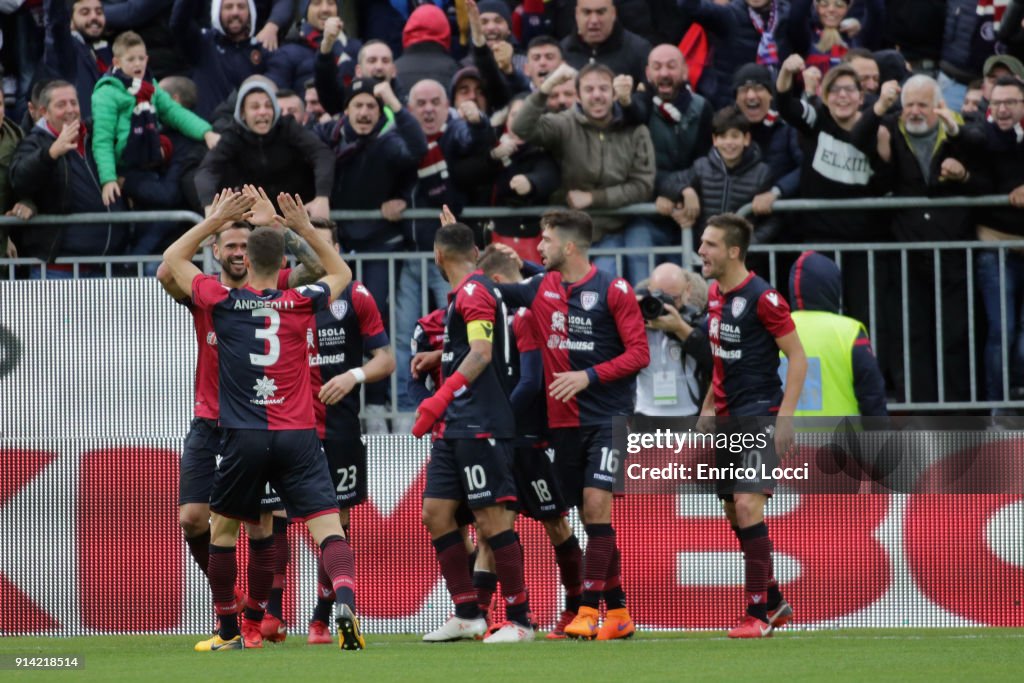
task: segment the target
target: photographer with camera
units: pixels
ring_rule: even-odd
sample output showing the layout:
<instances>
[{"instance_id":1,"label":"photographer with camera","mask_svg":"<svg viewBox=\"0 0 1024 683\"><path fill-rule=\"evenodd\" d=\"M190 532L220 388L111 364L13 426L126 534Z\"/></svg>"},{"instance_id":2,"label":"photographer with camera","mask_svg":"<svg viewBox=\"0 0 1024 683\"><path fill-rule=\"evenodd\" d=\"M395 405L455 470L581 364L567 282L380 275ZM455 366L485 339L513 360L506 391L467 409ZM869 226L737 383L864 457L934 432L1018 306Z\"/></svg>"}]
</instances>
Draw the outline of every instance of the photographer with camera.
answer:
<instances>
[{"instance_id":1,"label":"photographer with camera","mask_svg":"<svg viewBox=\"0 0 1024 683\"><path fill-rule=\"evenodd\" d=\"M694 416L698 414L712 372L712 360L710 346L704 329L705 317L696 305L699 293L694 291L695 287L707 288L702 279L696 276L690 279L687 272L676 264L666 263L655 268L645 287L637 287L637 297L645 325L651 363L638 374L636 409L638 415L653 417L678 416Z\"/></svg>"}]
</instances>

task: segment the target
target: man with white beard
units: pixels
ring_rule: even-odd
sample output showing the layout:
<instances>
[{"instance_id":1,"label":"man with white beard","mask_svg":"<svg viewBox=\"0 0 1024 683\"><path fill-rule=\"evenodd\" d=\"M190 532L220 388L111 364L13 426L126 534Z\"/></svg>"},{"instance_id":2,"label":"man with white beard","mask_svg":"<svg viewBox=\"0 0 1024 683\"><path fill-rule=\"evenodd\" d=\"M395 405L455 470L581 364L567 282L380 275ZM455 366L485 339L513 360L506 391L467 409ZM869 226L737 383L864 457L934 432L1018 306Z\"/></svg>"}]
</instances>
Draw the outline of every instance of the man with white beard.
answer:
<instances>
[{"instance_id":1,"label":"man with white beard","mask_svg":"<svg viewBox=\"0 0 1024 683\"><path fill-rule=\"evenodd\" d=\"M878 132L878 153L884 164L877 170L885 177L882 186L891 187L896 196L948 196L974 194L975 183L965 164L972 144L961 132L964 120L944 104L938 84L930 76L916 75L905 81L901 91L902 110L899 115L884 118ZM942 292L942 334L946 400L966 400L969 388L968 359L962 351L967 343L966 265L963 254L943 250L941 258L941 283L935 284L933 256L931 251L909 251L908 256L908 281L914 284L914 291L932 291L938 285ZM911 399L915 401L938 401L934 298L915 296L910 311ZM892 228L894 240L935 242L972 239L969 209L960 207L938 210L922 205L893 213ZM889 322L893 347L885 349L891 377L903 380L901 337L899 332L900 300L899 296L888 298L881 312ZM900 293L899 280L894 280L892 291ZM902 387L896 387L898 395L903 396Z\"/></svg>"}]
</instances>

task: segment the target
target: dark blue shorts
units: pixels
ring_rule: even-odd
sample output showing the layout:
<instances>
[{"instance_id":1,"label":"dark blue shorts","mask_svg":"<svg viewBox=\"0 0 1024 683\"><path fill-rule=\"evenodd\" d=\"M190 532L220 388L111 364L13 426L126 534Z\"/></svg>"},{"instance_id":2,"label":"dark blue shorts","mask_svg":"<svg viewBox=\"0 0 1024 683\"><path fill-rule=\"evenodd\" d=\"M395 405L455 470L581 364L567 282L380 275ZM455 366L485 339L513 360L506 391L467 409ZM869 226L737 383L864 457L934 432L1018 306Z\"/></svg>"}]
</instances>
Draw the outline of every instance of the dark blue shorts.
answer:
<instances>
[{"instance_id":1,"label":"dark blue shorts","mask_svg":"<svg viewBox=\"0 0 1024 683\"><path fill-rule=\"evenodd\" d=\"M738 419L722 418L717 419L717 430L738 437L748 435L755 438L759 435L763 435L764 448L733 449L716 448L715 467L727 470L730 475L716 479L716 489L719 499L733 501L733 493L759 493L770 497L775 490L776 480L762 476L779 465L779 459L775 449L774 434L775 417L743 417ZM756 476L751 477L745 476L752 473Z\"/></svg>"},{"instance_id":2,"label":"dark blue shorts","mask_svg":"<svg viewBox=\"0 0 1024 683\"><path fill-rule=\"evenodd\" d=\"M575 508L583 504L583 489L589 487L607 491L620 495L624 490L625 454L614 448L611 423L605 426L582 426L578 428L552 428L550 442L555 451L555 469L565 505Z\"/></svg>"},{"instance_id":3,"label":"dark blue shorts","mask_svg":"<svg viewBox=\"0 0 1024 683\"><path fill-rule=\"evenodd\" d=\"M513 502L517 500L515 482L511 472L513 453L512 440L482 438L478 439L438 439L433 442L430 459L427 466L426 483L423 497L441 499L465 501L471 510Z\"/></svg>"},{"instance_id":4,"label":"dark blue shorts","mask_svg":"<svg viewBox=\"0 0 1024 683\"><path fill-rule=\"evenodd\" d=\"M555 452L553 447L541 441L532 445L517 446L514 451L513 472L517 487L519 502L519 511L533 519L544 520L561 517L566 513L567 509L555 471L553 460Z\"/></svg>"},{"instance_id":5,"label":"dark blue shorts","mask_svg":"<svg viewBox=\"0 0 1024 683\"><path fill-rule=\"evenodd\" d=\"M226 517L252 522L259 522L262 501L268 483L279 494L290 517L301 520L327 513L336 513L337 506L325 455L315 430L276 430L224 429L222 459L215 475L210 502L211 510Z\"/></svg>"},{"instance_id":6,"label":"dark blue shorts","mask_svg":"<svg viewBox=\"0 0 1024 683\"><path fill-rule=\"evenodd\" d=\"M217 455L221 452L222 431L214 420L196 417L192 421L184 443L180 460L179 477L179 505L194 503L209 504L216 468Z\"/></svg>"},{"instance_id":7,"label":"dark blue shorts","mask_svg":"<svg viewBox=\"0 0 1024 683\"><path fill-rule=\"evenodd\" d=\"M348 439L326 439L322 442L327 457L328 467L336 494L338 509L349 509L364 501L367 496L367 450L362 438L358 435Z\"/></svg>"}]
</instances>

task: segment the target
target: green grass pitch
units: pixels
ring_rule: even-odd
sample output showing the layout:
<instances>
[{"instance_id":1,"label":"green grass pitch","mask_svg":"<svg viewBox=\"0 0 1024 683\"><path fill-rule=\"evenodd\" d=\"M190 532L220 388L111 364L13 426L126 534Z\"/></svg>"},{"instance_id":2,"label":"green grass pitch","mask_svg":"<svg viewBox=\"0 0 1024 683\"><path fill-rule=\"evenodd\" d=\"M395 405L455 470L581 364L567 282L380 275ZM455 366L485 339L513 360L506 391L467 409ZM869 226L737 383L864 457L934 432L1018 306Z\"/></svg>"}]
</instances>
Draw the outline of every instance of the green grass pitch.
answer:
<instances>
[{"instance_id":1,"label":"green grass pitch","mask_svg":"<svg viewBox=\"0 0 1024 683\"><path fill-rule=\"evenodd\" d=\"M192 653L192 645L201 638L189 636L110 636L61 639L12 637L0 639L0 680L123 681L194 683L201 681L247 681L274 682L353 681L357 683L495 681L574 683L580 681L635 683L641 681L841 681L1019 681L1024 669L1024 629L859 629L842 631L788 631L763 641L731 641L717 632L673 632L643 633L625 642L540 641L524 644L486 646L478 642L423 644L417 636L369 636L367 651L346 653L333 646L308 647L298 633L282 644L267 643L263 650L205 653ZM84 669L55 671L9 671L13 656L70 656L84 657Z\"/></svg>"}]
</instances>

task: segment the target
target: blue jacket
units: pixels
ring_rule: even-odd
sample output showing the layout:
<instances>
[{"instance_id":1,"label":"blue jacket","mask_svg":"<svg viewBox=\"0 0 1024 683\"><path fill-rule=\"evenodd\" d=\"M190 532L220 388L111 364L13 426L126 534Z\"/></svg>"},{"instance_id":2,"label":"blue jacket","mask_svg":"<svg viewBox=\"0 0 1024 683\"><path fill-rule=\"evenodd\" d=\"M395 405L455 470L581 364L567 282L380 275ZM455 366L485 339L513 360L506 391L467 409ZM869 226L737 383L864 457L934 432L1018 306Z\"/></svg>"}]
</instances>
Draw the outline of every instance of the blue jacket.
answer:
<instances>
[{"instance_id":1,"label":"blue jacket","mask_svg":"<svg viewBox=\"0 0 1024 683\"><path fill-rule=\"evenodd\" d=\"M708 98L716 110L734 102L735 97L732 87L732 76L740 66L756 60L760 35L750 19L747 4L742 0L733 0L730 4L722 6L708 0L679 0L679 8L687 18L703 26L708 35L711 49L710 62L704 70L697 88L699 93ZM778 14L774 36L780 65L793 52L789 0L777 0Z\"/></svg>"},{"instance_id":2,"label":"blue jacket","mask_svg":"<svg viewBox=\"0 0 1024 683\"><path fill-rule=\"evenodd\" d=\"M971 81L982 76L984 61L995 52L995 31L992 25L992 17L977 15L977 0L947 0L946 17L942 52L940 65L943 71L965 85Z\"/></svg>"},{"instance_id":3,"label":"blue jacket","mask_svg":"<svg viewBox=\"0 0 1024 683\"><path fill-rule=\"evenodd\" d=\"M315 62L319 49L313 47L311 43L320 44L320 32L316 31L306 22L302 22L300 29L292 32L281 43L279 49L269 56L266 68L266 75L274 81L279 88L292 90L297 93L304 93L304 83L314 79ZM341 33L333 48L333 53L337 62L341 78L347 83L352 78L362 43Z\"/></svg>"},{"instance_id":4,"label":"blue jacket","mask_svg":"<svg viewBox=\"0 0 1024 683\"><path fill-rule=\"evenodd\" d=\"M202 4L201 0L175 0L171 16L171 29L180 39L179 43L192 66L191 77L196 85L199 97L195 112L203 118L209 119L215 107L219 104L250 75L263 73L268 53L253 39L254 31L250 28L248 40L238 42L230 41L219 27L219 11L223 0L214 0L211 9L211 28L201 29L197 21ZM249 0L250 13L255 14L254 0Z\"/></svg>"},{"instance_id":5,"label":"blue jacket","mask_svg":"<svg viewBox=\"0 0 1024 683\"><path fill-rule=\"evenodd\" d=\"M40 214L97 213L121 211L125 208L120 198L110 208L103 205L97 169L88 138L84 141L85 157L72 150L55 160L49 156L49 150L56 138L44 119L39 120L15 151L10 168L10 180L16 195L30 198L36 203ZM126 222L105 224L29 225L22 228L17 242L23 255L51 261L59 256L123 254L128 230Z\"/></svg>"},{"instance_id":6,"label":"blue jacket","mask_svg":"<svg viewBox=\"0 0 1024 683\"><path fill-rule=\"evenodd\" d=\"M315 131L336 157L334 186L330 197L332 209L379 209L384 202L402 196L408 189L409 176L427 151L427 143L419 123L404 107L394 115L394 126L381 133L388 119L382 116L375 130L366 136L356 137L343 119L319 125ZM382 219L345 221L339 225L339 239L345 249L366 248L367 244L380 244L398 242L402 237L402 223L392 223Z\"/></svg>"}]
</instances>

